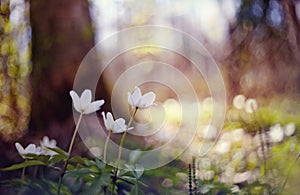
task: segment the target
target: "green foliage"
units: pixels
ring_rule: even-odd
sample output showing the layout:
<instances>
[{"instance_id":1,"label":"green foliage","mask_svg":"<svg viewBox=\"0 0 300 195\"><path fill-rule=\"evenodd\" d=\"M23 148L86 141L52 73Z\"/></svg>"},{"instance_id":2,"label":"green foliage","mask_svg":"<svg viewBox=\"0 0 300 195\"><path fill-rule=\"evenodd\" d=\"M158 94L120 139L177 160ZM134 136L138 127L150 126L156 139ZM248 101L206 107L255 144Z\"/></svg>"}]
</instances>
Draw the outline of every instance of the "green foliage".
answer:
<instances>
[{"instance_id":1,"label":"green foliage","mask_svg":"<svg viewBox=\"0 0 300 195\"><path fill-rule=\"evenodd\" d=\"M19 169L24 168L29 166L44 165L45 165L45 163L38 160L28 160L30 161L25 161L21 163L12 165L6 168L4 168L0 169L2 171L10 171Z\"/></svg>"}]
</instances>

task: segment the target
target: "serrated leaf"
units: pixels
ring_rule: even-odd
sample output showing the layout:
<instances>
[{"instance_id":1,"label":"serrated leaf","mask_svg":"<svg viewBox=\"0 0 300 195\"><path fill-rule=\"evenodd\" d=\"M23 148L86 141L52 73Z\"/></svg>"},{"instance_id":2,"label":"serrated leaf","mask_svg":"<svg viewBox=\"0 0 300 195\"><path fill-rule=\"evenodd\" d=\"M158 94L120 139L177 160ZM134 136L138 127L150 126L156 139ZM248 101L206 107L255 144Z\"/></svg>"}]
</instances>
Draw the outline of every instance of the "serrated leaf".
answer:
<instances>
[{"instance_id":1,"label":"serrated leaf","mask_svg":"<svg viewBox=\"0 0 300 195\"><path fill-rule=\"evenodd\" d=\"M46 165L45 163L40 161L35 160L31 160L29 161L24 161L23 163L15 164L9 167L0 169L2 171L8 171L15 170L30 166L42 165Z\"/></svg>"}]
</instances>

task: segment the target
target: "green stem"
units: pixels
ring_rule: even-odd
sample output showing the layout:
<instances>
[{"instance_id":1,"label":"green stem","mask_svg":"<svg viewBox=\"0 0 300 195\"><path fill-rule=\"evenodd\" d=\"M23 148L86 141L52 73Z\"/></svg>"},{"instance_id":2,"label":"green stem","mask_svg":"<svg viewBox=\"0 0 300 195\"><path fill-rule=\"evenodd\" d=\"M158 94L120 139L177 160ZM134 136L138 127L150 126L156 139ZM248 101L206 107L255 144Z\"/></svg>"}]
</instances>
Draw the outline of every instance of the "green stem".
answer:
<instances>
[{"instance_id":1,"label":"green stem","mask_svg":"<svg viewBox=\"0 0 300 195\"><path fill-rule=\"evenodd\" d=\"M138 109L138 107L136 107L133 114L130 119L128 123L127 127L123 135L122 136L120 143L119 149L118 156L116 163L116 168L115 166L114 172L113 185L111 195L113 195L116 183L117 174L119 166L121 156L122 152L122 147L124 143L126 136L127 133L130 126L133 121L135 115Z\"/></svg>"},{"instance_id":2,"label":"green stem","mask_svg":"<svg viewBox=\"0 0 300 195\"><path fill-rule=\"evenodd\" d=\"M26 167L23 167L22 172L21 178L21 182L22 188L23 188L25 177L25 173Z\"/></svg>"},{"instance_id":3,"label":"green stem","mask_svg":"<svg viewBox=\"0 0 300 195\"><path fill-rule=\"evenodd\" d=\"M285 187L288 179L290 175L292 169L295 165L299 159L300 157L300 151L297 156L295 161L294 162L290 167L288 171L287 175L285 179L281 190L281 194L282 194Z\"/></svg>"},{"instance_id":4,"label":"green stem","mask_svg":"<svg viewBox=\"0 0 300 195\"><path fill-rule=\"evenodd\" d=\"M106 161L107 149L109 140L112 133L112 130L109 130L109 132L105 142L104 151L104 156L103 159L105 163Z\"/></svg>"},{"instance_id":5,"label":"green stem","mask_svg":"<svg viewBox=\"0 0 300 195\"><path fill-rule=\"evenodd\" d=\"M81 112L77 123L72 137L70 145L68 151L68 157L65 162L64 165L62 172L60 176L58 185L57 194L58 195L60 194L60 190L62 182L62 180L65 174L67 167L70 157L75 140L80 124L82 119L83 113Z\"/></svg>"},{"instance_id":6,"label":"green stem","mask_svg":"<svg viewBox=\"0 0 300 195\"><path fill-rule=\"evenodd\" d=\"M22 172L21 178L22 184L24 183L25 171L26 167L23 167Z\"/></svg>"},{"instance_id":7,"label":"green stem","mask_svg":"<svg viewBox=\"0 0 300 195\"><path fill-rule=\"evenodd\" d=\"M266 174L267 170L267 166L266 153L268 151L265 151L265 146L266 146L264 142L264 138L263 137L265 132L264 131L262 127L262 126L257 119L257 115L255 109L252 104L253 115L252 113L252 116L254 121L258 124L259 130L259 139L260 145L262 149L262 153L264 173L262 176L264 176Z\"/></svg>"},{"instance_id":8,"label":"green stem","mask_svg":"<svg viewBox=\"0 0 300 195\"><path fill-rule=\"evenodd\" d=\"M25 173L26 167L23 167L21 177L21 191L17 194L23 194L24 190L25 177ZM27 160L28 159L25 159L25 163Z\"/></svg>"},{"instance_id":9,"label":"green stem","mask_svg":"<svg viewBox=\"0 0 300 195\"><path fill-rule=\"evenodd\" d=\"M136 185L135 194L138 195L138 179L136 179Z\"/></svg>"}]
</instances>

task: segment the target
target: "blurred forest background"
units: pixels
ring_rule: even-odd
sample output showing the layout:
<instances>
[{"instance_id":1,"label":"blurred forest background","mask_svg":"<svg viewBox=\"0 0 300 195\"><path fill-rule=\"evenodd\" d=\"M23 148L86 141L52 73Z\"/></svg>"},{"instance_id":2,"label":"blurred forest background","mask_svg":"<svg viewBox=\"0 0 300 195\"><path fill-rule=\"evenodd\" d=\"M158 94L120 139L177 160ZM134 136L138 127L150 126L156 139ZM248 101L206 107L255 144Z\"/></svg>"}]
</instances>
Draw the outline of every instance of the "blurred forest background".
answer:
<instances>
[{"instance_id":1,"label":"blurred forest background","mask_svg":"<svg viewBox=\"0 0 300 195\"><path fill-rule=\"evenodd\" d=\"M66 148L74 127L71 100L68 93L72 88L76 72L82 60L89 50L99 41L120 30L135 26L151 24L177 28L191 35L204 44L213 56L222 72L227 92L228 102L232 102L232 98L239 93L266 101L274 98L279 100L278 107L287 106L287 99L295 100L299 99L300 85L300 1L292 0L190 0L186 1L172 0L161 1L155 0L136 1L130 0L114 0L110 1L98 0L0 0L0 66L0 85L1 89L0 98L0 167L4 167L21 159L14 148L14 142L19 141L25 144L38 142L44 134L57 140L60 147ZM100 79L95 97L104 98L107 102L103 110L110 109L110 97L112 86L107 76ZM199 83L198 87L202 97L208 96L210 92L201 89L206 87ZM108 74L113 78L122 70L116 66ZM178 61L173 65L184 71L188 66L182 62ZM154 51L149 50L141 55L155 55ZM186 70L189 74L193 77L192 70ZM295 106L292 111L297 111ZM84 150L77 153L85 153Z\"/></svg>"}]
</instances>

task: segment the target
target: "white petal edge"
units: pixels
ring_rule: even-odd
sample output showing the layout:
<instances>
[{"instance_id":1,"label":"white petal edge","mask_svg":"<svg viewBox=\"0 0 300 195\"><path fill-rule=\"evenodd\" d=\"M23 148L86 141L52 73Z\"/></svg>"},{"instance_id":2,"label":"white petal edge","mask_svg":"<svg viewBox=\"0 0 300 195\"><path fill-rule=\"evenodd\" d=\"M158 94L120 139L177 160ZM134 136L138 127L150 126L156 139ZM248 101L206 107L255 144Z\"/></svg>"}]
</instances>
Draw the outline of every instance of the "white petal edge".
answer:
<instances>
[{"instance_id":1,"label":"white petal edge","mask_svg":"<svg viewBox=\"0 0 300 195\"><path fill-rule=\"evenodd\" d=\"M100 113L102 114L104 125L107 130L110 130L106 127L108 127L107 119L105 113L104 112Z\"/></svg>"},{"instance_id":2,"label":"white petal edge","mask_svg":"<svg viewBox=\"0 0 300 195\"><path fill-rule=\"evenodd\" d=\"M19 154L22 155L26 152L25 151L21 144L17 142L16 141L15 146Z\"/></svg>"},{"instance_id":3,"label":"white petal edge","mask_svg":"<svg viewBox=\"0 0 300 195\"><path fill-rule=\"evenodd\" d=\"M117 119L114 123L113 128L114 129L112 129L114 133L120 133L125 132L127 127L125 123L125 120L122 118Z\"/></svg>"},{"instance_id":4,"label":"white petal edge","mask_svg":"<svg viewBox=\"0 0 300 195\"><path fill-rule=\"evenodd\" d=\"M30 144L26 147L25 151L27 155L28 154L30 153L35 154L36 152L36 146L34 144Z\"/></svg>"},{"instance_id":5,"label":"white petal edge","mask_svg":"<svg viewBox=\"0 0 300 195\"><path fill-rule=\"evenodd\" d=\"M141 108L146 108L150 106L154 103L156 96L157 95L153 92L149 92L145 94L144 94L140 100L138 106Z\"/></svg>"},{"instance_id":6,"label":"white petal edge","mask_svg":"<svg viewBox=\"0 0 300 195\"><path fill-rule=\"evenodd\" d=\"M91 103L92 99L92 94L91 90L87 89L85 89L82 94L80 98L81 105L82 107L81 109L85 110L90 103Z\"/></svg>"},{"instance_id":7,"label":"white petal edge","mask_svg":"<svg viewBox=\"0 0 300 195\"><path fill-rule=\"evenodd\" d=\"M107 118L107 128L108 130L112 130L113 128L114 123L114 119L111 113L109 112L106 114Z\"/></svg>"},{"instance_id":8,"label":"white petal edge","mask_svg":"<svg viewBox=\"0 0 300 195\"><path fill-rule=\"evenodd\" d=\"M89 114L94 112L100 110L101 106L106 102L103 100L98 100L96 101L95 101L87 105L86 108L85 108L83 113L85 114Z\"/></svg>"},{"instance_id":9,"label":"white petal edge","mask_svg":"<svg viewBox=\"0 0 300 195\"><path fill-rule=\"evenodd\" d=\"M134 91L131 95L132 101L135 106L137 105L140 100L142 96L142 94L140 88L136 86L134 89Z\"/></svg>"},{"instance_id":10,"label":"white petal edge","mask_svg":"<svg viewBox=\"0 0 300 195\"><path fill-rule=\"evenodd\" d=\"M72 99L73 105L75 109L77 112L81 112L81 106L80 99L76 92L73 90L72 89L69 93Z\"/></svg>"},{"instance_id":11,"label":"white petal edge","mask_svg":"<svg viewBox=\"0 0 300 195\"><path fill-rule=\"evenodd\" d=\"M132 107L136 107L136 105L134 103L132 96L130 92L128 92L128 102Z\"/></svg>"}]
</instances>

